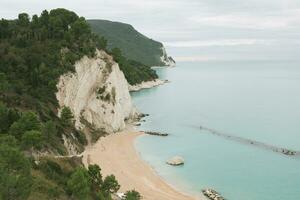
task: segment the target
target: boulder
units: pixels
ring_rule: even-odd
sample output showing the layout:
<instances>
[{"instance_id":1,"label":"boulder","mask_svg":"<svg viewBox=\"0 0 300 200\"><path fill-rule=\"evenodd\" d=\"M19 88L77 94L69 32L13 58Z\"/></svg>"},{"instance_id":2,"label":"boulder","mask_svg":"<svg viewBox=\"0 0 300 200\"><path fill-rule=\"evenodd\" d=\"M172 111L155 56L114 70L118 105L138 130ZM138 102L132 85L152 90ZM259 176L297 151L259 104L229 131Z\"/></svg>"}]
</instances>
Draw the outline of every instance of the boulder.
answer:
<instances>
[{"instance_id":1,"label":"boulder","mask_svg":"<svg viewBox=\"0 0 300 200\"><path fill-rule=\"evenodd\" d=\"M174 156L174 157L170 159L166 162L167 164L175 166L182 165L184 164L184 159L182 157L178 156Z\"/></svg>"}]
</instances>

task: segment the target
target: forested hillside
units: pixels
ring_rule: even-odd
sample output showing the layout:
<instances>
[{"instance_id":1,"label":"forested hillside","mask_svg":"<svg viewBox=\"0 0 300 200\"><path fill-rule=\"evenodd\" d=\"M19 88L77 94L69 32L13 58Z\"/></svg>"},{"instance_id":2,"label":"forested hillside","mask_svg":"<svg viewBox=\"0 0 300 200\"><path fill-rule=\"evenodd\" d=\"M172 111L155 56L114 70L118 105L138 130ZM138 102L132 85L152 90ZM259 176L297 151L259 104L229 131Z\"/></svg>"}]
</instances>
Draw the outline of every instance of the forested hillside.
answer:
<instances>
[{"instance_id":1,"label":"forested hillside","mask_svg":"<svg viewBox=\"0 0 300 200\"><path fill-rule=\"evenodd\" d=\"M78 151L82 151L87 142L84 134L74 127L73 115L67 106L61 110L61 118L57 117L58 104L55 95L57 82L60 75L70 71L74 71L74 63L85 55L93 58L96 48L106 50L106 40L92 33L89 25L83 17L79 17L73 12L63 9L57 9L49 11L43 11L40 16L36 15L30 16L25 13L21 13L16 20L9 20L1 19L0 24L0 184L0 199L8 200L41 199L111 199L111 195L117 191L120 187L114 176L102 177L99 166L93 165L86 169L82 166L80 159L76 157L70 158L55 157L55 155L66 155L67 151L63 143L62 135L66 136L78 147ZM128 60L122 56L120 51L114 50L115 59L120 61L120 66L131 84L138 83L144 80L150 80L156 77L156 73L144 65L141 71L133 66L139 65ZM139 199L139 194L134 191L130 191L125 199Z\"/></svg>"},{"instance_id":2,"label":"forested hillside","mask_svg":"<svg viewBox=\"0 0 300 200\"><path fill-rule=\"evenodd\" d=\"M91 25L92 31L106 38L108 42L108 49L118 48L122 51L127 58L134 60L149 66L159 66L166 65L160 60L163 55L162 47L163 47L162 43L158 42L147 37L140 33L136 30L131 25L123 23L118 22L114 22L106 20L88 20L88 23Z\"/></svg>"}]
</instances>

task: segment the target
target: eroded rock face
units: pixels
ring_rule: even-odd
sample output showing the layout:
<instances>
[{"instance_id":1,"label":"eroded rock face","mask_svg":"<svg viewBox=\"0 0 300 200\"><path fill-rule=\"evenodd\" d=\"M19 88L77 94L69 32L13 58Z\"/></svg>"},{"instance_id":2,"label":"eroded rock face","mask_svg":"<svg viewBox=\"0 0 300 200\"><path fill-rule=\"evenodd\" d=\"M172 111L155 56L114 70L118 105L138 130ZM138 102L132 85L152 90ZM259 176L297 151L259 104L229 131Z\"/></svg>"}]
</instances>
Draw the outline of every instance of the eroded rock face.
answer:
<instances>
[{"instance_id":1,"label":"eroded rock face","mask_svg":"<svg viewBox=\"0 0 300 200\"><path fill-rule=\"evenodd\" d=\"M176 64L175 60L171 57L167 55L166 50L163 46L162 48L162 53L163 53L161 57L161 62L164 63L165 66L168 66L172 67L176 66Z\"/></svg>"},{"instance_id":2,"label":"eroded rock face","mask_svg":"<svg viewBox=\"0 0 300 200\"><path fill-rule=\"evenodd\" d=\"M128 88L128 84L124 76L117 63L113 61L112 57L102 51L97 50L94 58L83 57L82 59L75 63L75 73L68 73L61 76L57 85L58 91L56 94L60 108L66 106L70 108L75 117L75 124L78 129L85 127L83 121L85 121L92 125L96 128L103 129L107 132L113 132L121 130L125 127L125 120L134 118L138 113L132 103Z\"/></svg>"},{"instance_id":3,"label":"eroded rock face","mask_svg":"<svg viewBox=\"0 0 300 200\"><path fill-rule=\"evenodd\" d=\"M184 159L182 157L178 156L174 156L174 157L170 159L166 162L167 164L175 166L182 165L184 164Z\"/></svg>"}]
</instances>

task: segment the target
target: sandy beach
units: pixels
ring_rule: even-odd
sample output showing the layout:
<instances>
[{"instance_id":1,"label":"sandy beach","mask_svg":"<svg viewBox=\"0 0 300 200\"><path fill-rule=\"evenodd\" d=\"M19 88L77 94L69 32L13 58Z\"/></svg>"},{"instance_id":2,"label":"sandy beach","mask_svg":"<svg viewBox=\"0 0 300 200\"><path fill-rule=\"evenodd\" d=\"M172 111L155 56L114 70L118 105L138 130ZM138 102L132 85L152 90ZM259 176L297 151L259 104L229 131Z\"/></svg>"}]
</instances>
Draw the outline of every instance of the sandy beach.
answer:
<instances>
[{"instance_id":1,"label":"sandy beach","mask_svg":"<svg viewBox=\"0 0 300 200\"><path fill-rule=\"evenodd\" d=\"M101 167L103 176L114 174L121 186L120 192L123 192L134 189L140 192L145 200L187 200L200 199L187 196L175 190L156 174L154 170L145 162L141 159L137 151L135 150L134 143L135 138L142 134L142 133L135 130L131 127L127 127L124 131L106 136L102 138L95 144L87 148L83 155L83 161L86 166L88 162L91 164L97 164Z\"/></svg>"}]
</instances>

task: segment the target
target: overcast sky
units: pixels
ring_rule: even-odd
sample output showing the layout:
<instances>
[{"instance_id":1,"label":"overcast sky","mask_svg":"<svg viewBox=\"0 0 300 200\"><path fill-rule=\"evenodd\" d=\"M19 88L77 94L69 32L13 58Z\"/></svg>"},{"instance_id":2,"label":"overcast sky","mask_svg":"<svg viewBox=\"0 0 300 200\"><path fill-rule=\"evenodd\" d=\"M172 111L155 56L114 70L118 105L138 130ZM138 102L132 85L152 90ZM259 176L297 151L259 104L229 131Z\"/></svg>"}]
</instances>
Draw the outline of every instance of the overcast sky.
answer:
<instances>
[{"instance_id":1,"label":"overcast sky","mask_svg":"<svg viewBox=\"0 0 300 200\"><path fill-rule=\"evenodd\" d=\"M32 15L38 13L45 9L50 9L62 7L75 11L78 15L83 16L88 19L106 19L115 21L119 21L131 24L138 30L147 36L160 41L165 44L170 54L174 55L178 60L235 59L298 59L300 50L300 0L47 0L1 0L0 12L2 18L16 18L17 14L21 12L26 12Z\"/></svg>"}]
</instances>

